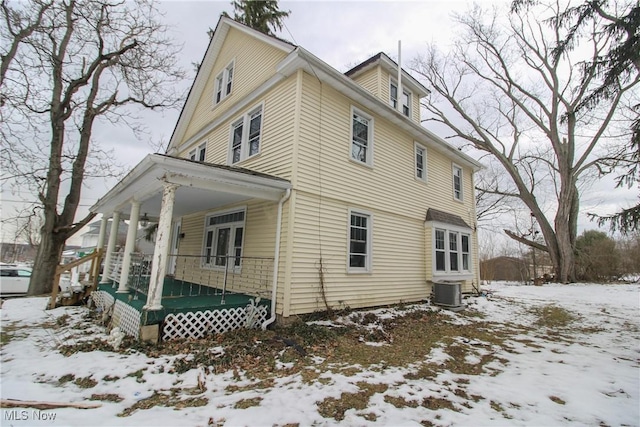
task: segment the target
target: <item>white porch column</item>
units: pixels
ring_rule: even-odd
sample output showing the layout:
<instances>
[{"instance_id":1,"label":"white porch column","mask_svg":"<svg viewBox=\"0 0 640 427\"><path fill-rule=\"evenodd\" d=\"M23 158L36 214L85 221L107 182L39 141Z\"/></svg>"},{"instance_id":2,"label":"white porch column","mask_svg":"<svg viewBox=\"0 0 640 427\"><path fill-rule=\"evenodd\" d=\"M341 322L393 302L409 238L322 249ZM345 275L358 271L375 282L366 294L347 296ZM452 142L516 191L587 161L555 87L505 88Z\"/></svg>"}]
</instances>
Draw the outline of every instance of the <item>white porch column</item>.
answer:
<instances>
[{"instance_id":1,"label":"white porch column","mask_svg":"<svg viewBox=\"0 0 640 427\"><path fill-rule=\"evenodd\" d=\"M103 249L104 247L105 240L106 234L106 230L108 223L108 218L110 218L106 215L103 215L102 218L99 231L98 240L96 245L96 249Z\"/></svg>"},{"instance_id":2,"label":"white porch column","mask_svg":"<svg viewBox=\"0 0 640 427\"><path fill-rule=\"evenodd\" d=\"M135 243L137 235L138 221L140 209L140 202L136 201L132 201L131 206L131 210L127 234L124 251L122 267L117 293L128 293L127 287L132 254L135 250Z\"/></svg>"},{"instance_id":3,"label":"white porch column","mask_svg":"<svg viewBox=\"0 0 640 427\"><path fill-rule=\"evenodd\" d=\"M113 259L112 254L114 252L116 244L119 228L120 212L114 212L112 217L112 221L109 238L106 251L103 275L100 283L108 283L109 281L108 275L110 270L112 266Z\"/></svg>"},{"instance_id":4,"label":"white porch column","mask_svg":"<svg viewBox=\"0 0 640 427\"><path fill-rule=\"evenodd\" d=\"M158 310L162 309L161 301L166 270L170 241L172 218L176 190L179 185L173 184L165 183L159 220L155 246L152 261L152 265L147 302L143 309L148 310Z\"/></svg>"}]
</instances>

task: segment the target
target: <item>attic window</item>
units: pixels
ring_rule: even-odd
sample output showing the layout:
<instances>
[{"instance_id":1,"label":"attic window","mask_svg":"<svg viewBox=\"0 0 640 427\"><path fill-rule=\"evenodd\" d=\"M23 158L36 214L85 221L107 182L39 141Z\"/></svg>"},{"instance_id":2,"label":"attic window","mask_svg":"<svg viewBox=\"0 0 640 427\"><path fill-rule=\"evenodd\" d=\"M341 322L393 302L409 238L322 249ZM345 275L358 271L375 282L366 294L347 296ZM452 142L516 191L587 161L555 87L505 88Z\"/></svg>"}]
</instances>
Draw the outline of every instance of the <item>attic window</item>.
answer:
<instances>
[{"instance_id":1,"label":"attic window","mask_svg":"<svg viewBox=\"0 0 640 427\"><path fill-rule=\"evenodd\" d=\"M403 88L403 92L401 102L402 100L402 111L405 116L410 117L411 93ZM398 109L398 88L396 82L390 81L390 104L394 109Z\"/></svg>"},{"instance_id":2,"label":"attic window","mask_svg":"<svg viewBox=\"0 0 640 427\"><path fill-rule=\"evenodd\" d=\"M233 84L234 68L234 61L216 76L215 82L215 86L214 97L213 101L214 107L216 105L226 98L231 93Z\"/></svg>"}]
</instances>

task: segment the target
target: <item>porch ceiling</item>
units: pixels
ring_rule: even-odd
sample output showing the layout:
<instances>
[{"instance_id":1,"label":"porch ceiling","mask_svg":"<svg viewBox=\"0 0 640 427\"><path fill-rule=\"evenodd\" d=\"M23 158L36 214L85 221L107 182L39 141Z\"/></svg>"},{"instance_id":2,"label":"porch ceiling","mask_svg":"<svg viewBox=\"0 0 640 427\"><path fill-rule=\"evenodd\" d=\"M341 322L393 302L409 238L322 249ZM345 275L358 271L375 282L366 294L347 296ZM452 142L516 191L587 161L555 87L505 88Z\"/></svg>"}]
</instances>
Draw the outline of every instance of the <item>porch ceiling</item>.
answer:
<instances>
[{"instance_id":1,"label":"porch ceiling","mask_svg":"<svg viewBox=\"0 0 640 427\"><path fill-rule=\"evenodd\" d=\"M160 154L149 154L126 176L91 207L90 212L109 214L117 211L121 212L121 218L128 218L131 208L131 202L135 200L141 203L140 212L152 218L159 215L164 184L169 183L178 185L174 207L173 216L178 217L192 213L254 198L275 201L279 200L286 189L291 188L289 181L276 177L241 168L193 161Z\"/></svg>"}]
</instances>

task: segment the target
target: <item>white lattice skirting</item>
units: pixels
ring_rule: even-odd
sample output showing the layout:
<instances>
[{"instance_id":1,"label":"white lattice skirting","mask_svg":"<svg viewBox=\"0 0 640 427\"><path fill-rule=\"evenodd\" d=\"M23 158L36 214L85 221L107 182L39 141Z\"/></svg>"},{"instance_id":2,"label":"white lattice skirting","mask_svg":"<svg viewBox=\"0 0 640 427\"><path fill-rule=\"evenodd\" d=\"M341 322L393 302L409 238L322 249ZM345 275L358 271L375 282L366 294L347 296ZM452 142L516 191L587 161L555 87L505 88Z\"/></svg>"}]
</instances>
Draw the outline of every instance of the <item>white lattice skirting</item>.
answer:
<instances>
[{"instance_id":1,"label":"white lattice skirting","mask_svg":"<svg viewBox=\"0 0 640 427\"><path fill-rule=\"evenodd\" d=\"M162 340L168 340L182 338L201 338L207 335L243 328L257 328L268 318L268 306L259 306L249 305L246 307L240 307L228 309L212 310L171 314L166 316L162 333Z\"/></svg>"},{"instance_id":2,"label":"white lattice skirting","mask_svg":"<svg viewBox=\"0 0 640 427\"><path fill-rule=\"evenodd\" d=\"M98 290L91 293L91 297L95 305L99 310L103 312L109 309L113 306L114 302L114 297L107 292Z\"/></svg>"},{"instance_id":3,"label":"white lattice skirting","mask_svg":"<svg viewBox=\"0 0 640 427\"><path fill-rule=\"evenodd\" d=\"M112 318L112 323L114 327L119 327L124 333L137 339L139 338L139 334L141 321L141 312L121 301L116 301Z\"/></svg>"}]
</instances>

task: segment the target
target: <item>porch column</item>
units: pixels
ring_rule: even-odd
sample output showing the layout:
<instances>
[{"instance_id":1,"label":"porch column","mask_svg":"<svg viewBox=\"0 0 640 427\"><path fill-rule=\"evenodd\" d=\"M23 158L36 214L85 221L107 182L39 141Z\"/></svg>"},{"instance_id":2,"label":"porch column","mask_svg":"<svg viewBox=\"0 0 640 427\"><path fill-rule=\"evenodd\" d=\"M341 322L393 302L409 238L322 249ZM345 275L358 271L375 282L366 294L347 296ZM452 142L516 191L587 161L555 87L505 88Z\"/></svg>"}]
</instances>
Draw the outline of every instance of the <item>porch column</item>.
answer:
<instances>
[{"instance_id":1,"label":"porch column","mask_svg":"<svg viewBox=\"0 0 640 427\"><path fill-rule=\"evenodd\" d=\"M96 245L96 249L103 249L104 247L106 233L106 229L108 224L108 216L103 214L102 218L99 231L98 240Z\"/></svg>"},{"instance_id":2,"label":"porch column","mask_svg":"<svg viewBox=\"0 0 640 427\"><path fill-rule=\"evenodd\" d=\"M131 210L127 234L124 251L122 267L117 293L128 293L127 285L128 283L132 254L135 250L135 244L137 233L138 223L140 208L140 202L134 200L131 203Z\"/></svg>"},{"instance_id":3,"label":"porch column","mask_svg":"<svg viewBox=\"0 0 640 427\"><path fill-rule=\"evenodd\" d=\"M114 212L112 217L112 221L109 238L106 251L103 275L100 283L109 283L108 273L112 266L113 259L112 254L115 249L119 228L120 212Z\"/></svg>"},{"instance_id":4,"label":"porch column","mask_svg":"<svg viewBox=\"0 0 640 427\"><path fill-rule=\"evenodd\" d=\"M161 301L166 270L170 241L172 218L176 190L179 186L175 184L165 183L164 188L155 246L153 255L150 281L149 286L149 293L147 298L147 302L143 309L148 310L158 310L162 309Z\"/></svg>"}]
</instances>

